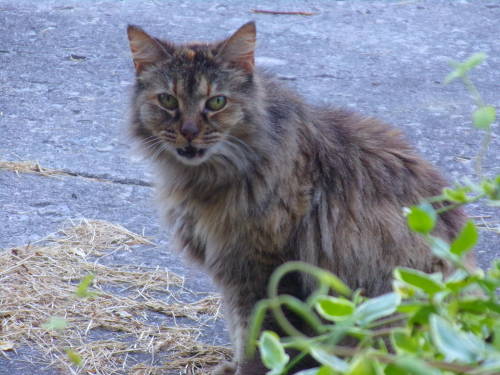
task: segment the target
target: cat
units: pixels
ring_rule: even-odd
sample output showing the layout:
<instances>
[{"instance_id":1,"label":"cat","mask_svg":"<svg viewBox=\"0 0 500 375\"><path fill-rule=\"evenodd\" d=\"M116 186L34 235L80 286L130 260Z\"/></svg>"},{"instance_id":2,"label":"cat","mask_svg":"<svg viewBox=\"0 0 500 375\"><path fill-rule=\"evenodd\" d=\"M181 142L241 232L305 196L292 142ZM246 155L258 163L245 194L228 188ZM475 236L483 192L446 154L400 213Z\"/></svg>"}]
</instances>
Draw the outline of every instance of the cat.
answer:
<instances>
[{"instance_id":1,"label":"cat","mask_svg":"<svg viewBox=\"0 0 500 375\"><path fill-rule=\"evenodd\" d=\"M209 273L222 292L228 325L234 350L234 363L220 366L216 374L262 374L266 372L259 358L244 358L245 333L252 309L257 301L266 297L266 286L271 274L279 265L292 260L300 260L332 271L354 289L361 288L366 296L376 296L391 290L391 275L395 266L406 266L429 272L451 272L450 265L433 256L422 238L408 230L402 207L416 204L426 197L439 195L446 182L432 166L418 156L399 131L374 119L340 109L318 107L307 103L268 74L255 68L256 25L250 21L222 42L177 45L151 36L137 26L128 26L128 36L136 73L136 82L133 94L130 127L132 134L156 166L158 199L162 215L174 229L177 246ZM447 241L453 240L466 218L459 208L441 214L433 233ZM304 298L312 289L311 281L300 275L291 275L279 291ZM277 329L270 320L265 328Z\"/></svg>"}]
</instances>

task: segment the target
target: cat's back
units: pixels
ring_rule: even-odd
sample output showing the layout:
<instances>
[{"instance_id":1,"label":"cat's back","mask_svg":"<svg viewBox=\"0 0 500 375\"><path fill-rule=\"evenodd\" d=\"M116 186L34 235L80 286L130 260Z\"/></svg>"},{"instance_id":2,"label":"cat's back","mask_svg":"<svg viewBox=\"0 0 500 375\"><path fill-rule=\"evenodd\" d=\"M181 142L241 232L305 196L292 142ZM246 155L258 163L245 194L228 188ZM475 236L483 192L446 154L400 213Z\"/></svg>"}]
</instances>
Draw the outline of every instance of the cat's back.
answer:
<instances>
[{"instance_id":1,"label":"cat's back","mask_svg":"<svg viewBox=\"0 0 500 375\"><path fill-rule=\"evenodd\" d=\"M371 117L362 115L345 109L337 108L317 108L310 112L314 136L311 139L315 147L318 162L331 174L336 175L340 174L352 183L352 188L362 189L365 193L372 193L371 199L378 193L379 197L392 196L402 201L414 201L416 197L422 198L440 194L442 188L447 185L445 180L437 169L420 156L416 149L406 140L402 131L393 126Z\"/></svg>"},{"instance_id":2,"label":"cat's back","mask_svg":"<svg viewBox=\"0 0 500 375\"><path fill-rule=\"evenodd\" d=\"M360 156L360 152L382 157L384 153L404 154L408 157L415 155L415 151L405 140L401 131L396 128L371 117L362 115L353 111L342 108L330 106L319 106L312 104L280 81L273 75L261 70L259 76L260 82L264 86L266 110L270 113L271 127L279 128L277 132L283 127L290 131L296 131L300 136L304 136L304 143L312 141L311 147L315 148L319 147L326 152L338 154L346 153L350 156L355 153Z\"/></svg>"}]
</instances>

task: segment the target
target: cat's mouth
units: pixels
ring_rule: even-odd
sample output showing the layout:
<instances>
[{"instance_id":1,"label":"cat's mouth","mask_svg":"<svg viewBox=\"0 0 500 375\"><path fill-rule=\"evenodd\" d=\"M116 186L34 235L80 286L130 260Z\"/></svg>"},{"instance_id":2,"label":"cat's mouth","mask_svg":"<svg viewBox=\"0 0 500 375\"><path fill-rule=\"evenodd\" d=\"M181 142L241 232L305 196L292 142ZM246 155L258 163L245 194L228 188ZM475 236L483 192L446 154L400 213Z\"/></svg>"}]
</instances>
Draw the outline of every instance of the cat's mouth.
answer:
<instances>
[{"instance_id":1,"label":"cat's mouth","mask_svg":"<svg viewBox=\"0 0 500 375\"><path fill-rule=\"evenodd\" d=\"M176 150L178 154L179 155L188 159L191 159L200 158L204 156L206 150L195 147L191 145L189 145L182 148L177 148Z\"/></svg>"}]
</instances>

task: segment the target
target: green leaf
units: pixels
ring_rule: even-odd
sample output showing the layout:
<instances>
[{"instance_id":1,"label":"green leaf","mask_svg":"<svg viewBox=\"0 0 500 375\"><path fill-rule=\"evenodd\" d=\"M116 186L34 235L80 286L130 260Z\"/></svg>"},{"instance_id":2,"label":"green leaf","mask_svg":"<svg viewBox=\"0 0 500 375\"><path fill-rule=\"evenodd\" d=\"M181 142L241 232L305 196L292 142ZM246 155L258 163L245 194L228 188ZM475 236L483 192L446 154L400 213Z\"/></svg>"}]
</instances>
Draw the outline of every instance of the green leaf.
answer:
<instances>
[{"instance_id":1,"label":"green leaf","mask_svg":"<svg viewBox=\"0 0 500 375\"><path fill-rule=\"evenodd\" d=\"M448 84L455 80L455 79L460 78L463 76L463 72L458 69L455 69L446 76L444 80L444 84Z\"/></svg>"},{"instance_id":2,"label":"green leaf","mask_svg":"<svg viewBox=\"0 0 500 375\"><path fill-rule=\"evenodd\" d=\"M321 375L319 374L319 372L320 370L326 367L330 372L331 373L325 372L321 374L322 375L328 375L332 374L333 375L333 371L328 369L328 367L324 366L320 367L322 368L317 368L319 367L303 370L293 374L295 375Z\"/></svg>"},{"instance_id":3,"label":"green leaf","mask_svg":"<svg viewBox=\"0 0 500 375\"><path fill-rule=\"evenodd\" d=\"M480 52L479 53L475 53L469 57L466 61L462 63L464 67L468 70L470 70L476 66L482 63L487 57L486 53Z\"/></svg>"},{"instance_id":4,"label":"green leaf","mask_svg":"<svg viewBox=\"0 0 500 375\"><path fill-rule=\"evenodd\" d=\"M65 329L68 325L68 324L67 320L61 317L54 316L50 318L50 320L46 323L42 324L42 328L49 330L60 330Z\"/></svg>"},{"instance_id":5,"label":"green leaf","mask_svg":"<svg viewBox=\"0 0 500 375\"><path fill-rule=\"evenodd\" d=\"M467 203L469 199L467 195L467 194L471 189L468 187L460 187L455 189L445 188L443 190L443 195L445 199L451 202L460 203Z\"/></svg>"},{"instance_id":6,"label":"green leaf","mask_svg":"<svg viewBox=\"0 0 500 375\"><path fill-rule=\"evenodd\" d=\"M465 363L474 363L481 359L484 352L484 342L471 334L466 334L454 327L447 321L443 318L437 315L431 315L429 320L430 324L430 331L433 343L436 347L445 357L446 361L451 361L458 360Z\"/></svg>"},{"instance_id":7,"label":"green leaf","mask_svg":"<svg viewBox=\"0 0 500 375\"><path fill-rule=\"evenodd\" d=\"M377 366L378 368L376 361L368 356L364 355L357 358L352 362L350 368L346 373L348 375L378 375Z\"/></svg>"},{"instance_id":8,"label":"green leaf","mask_svg":"<svg viewBox=\"0 0 500 375\"><path fill-rule=\"evenodd\" d=\"M429 275L423 272L413 269L401 267L395 269L394 274L395 278L404 282L410 285L418 288L422 290L426 293L432 295L444 289L444 285L441 283L435 280Z\"/></svg>"},{"instance_id":9,"label":"green leaf","mask_svg":"<svg viewBox=\"0 0 500 375\"><path fill-rule=\"evenodd\" d=\"M397 307L397 311L401 313L407 314L412 314L416 312L423 306L425 306L429 304L427 303L416 301L414 302L405 302L401 304Z\"/></svg>"},{"instance_id":10,"label":"green leaf","mask_svg":"<svg viewBox=\"0 0 500 375\"><path fill-rule=\"evenodd\" d=\"M491 125L495 122L496 116L496 109L492 106L483 106L476 109L473 113L473 122L475 127L481 129L486 130L490 129Z\"/></svg>"},{"instance_id":11,"label":"green leaf","mask_svg":"<svg viewBox=\"0 0 500 375\"><path fill-rule=\"evenodd\" d=\"M328 366L332 369L341 372L347 371L349 367L348 363L338 357L334 355L329 353L322 348L318 346L313 346L310 350L311 356L321 364Z\"/></svg>"},{"instance_id":12,"label":"green leaf","mask_svg":"<svg viewBox=\"0 0 500 375\"><path fill-rule=\"evenodd\" d=\"M392 283L393 291L397 293L404 299L408 299L413 297L416 293L416 288L413 287L405 283L398 280L393 280Z\"/></svg>"},{"instance_id":13,"label":"green leaf","mask_svg":"<svg viewBox=\"0 0 500 375\"><path fill-rule=\"evenodd\" d=\"M391 341L393 346L399 354L402 353L416 353L420 350L420 346L417 340L405 329L394 329L391 333Z\"/></svg>"},{"instance_id":14,"label":"green leaf","mask_svg":"<svg viewBox=\"0 0 500 375\"><path fill-rule=\"evenodd\" d=\"M465 61L461 63L457 63L455 62L451 64L455 66L455 70L450 73L445 79L444 83L447 84L456 79L464 77L467 73L469 71L476 66L482 63L488 56L484 53L476 53L471 56Z\"/></svg>"},{"instance_id":15,"label":"green leaf","mask_svg":"<svg viewBox=\"0 0 500 375\"><path fill-rule=\"evenodd\" d=\"M89 292L88 289L95 277L94 275L90 274L86 275L78 285L76 289L75 293L77 296L82 298L94 296L95 294L96 293Z\"/></svg>"},{"instance_id":16,"label":"green leaf","mask_svg":"<svg viewBox=\"0 0 500 375\"><path fill-rule=\"evenodd\" d=\"M493 279L497 280L496 281L500 280L500 259L495 259L492 263L489 270L488 271L488 276Z\"/></svg>"},{"instance_id":17,"label":"green leaf","mask_svg":"<svg viewBox=\"0 0 500 375\"><path fill-rule=\"evenodd\" d=\"M439 370L432 367L427 364L423 361L419 359L412 357L403 357L401 358L397 358L395 362L390 364L386 367L385 374L388 375L438 375L442 373Z\"/></svg>"},{"instance_id":18,"label":"green leaf","mask_svg":"<svg viewBox=\"0 0 500 375\"><path fill-rule=\"evenodd\" d=\"M279 337L275 332L269 331L265 331L260 335L259 346L262 361L267 368L273 370L277 371L282 370L289 360L289 355L285 353L283 346L280 342Z\"/></svg>"},{"instance_id":19,"label":"green leaf","mask_svg":"<svg viewBox=\"0 0 500 375\"><path fill-rule=\"evenodd\" d=\"M77 366L81 366L82 364L82 359L80 355L71 349L66 349L66 353L69 359L73 364Z\"/></svg>"},{"instance_id":20,"label":"green leaf","mask_svg":"<svg viewBox=\"0 0 500 375\"><path fill-rule=\"evenodd\" d=\"M354 304L350 301L344 298L337 298L328 296L324 296L317 299L316 305L316 309L320 315L324 318L328 320L335 321L339 321L347 319L353 312L355 308Z\"/></svg>"},{"instance_id":21,"label":"green leaf","mask_svg":"<svg viewBox=\"0 0 500 375\"><path fill-rule=\"evenodd\" d=\"M494 200L499 201L500 199L500 175L499 175L493 180L488 181L488 186L486 187L483 186L484 190L488 195L491 200L496 201ZM497 203L498 205L498 202L490 202L493 203Z\"/></svg>"},{"instance_id":22,"label":"green leaf","mask_svg":"<svg viewBox=\"0 0 500 375\"><path fill-rule=\"evenodd\" d=\"M481 186L482 190L491 198L489 199L499 199L500 197L497 197L497 195L500 191L492 180L485 180L481 182Z\"/></svg>"},{"instance_id":23,"label":"green leaf","mask_svg":"<svg viewBox=\"0 0 500 375\"><path fill-rule=\"evenodd\" d=\"M410 207L410 211L407 216L407 221L408 225L413 231L424 234L431 232L434 227L436 218L436 214L434 210L431 205L427 203L428 204L421 204L418 206L414 206Z\"/></svg>"},{"instance_id":24,"label":"green leaf","mask_svg":"<svg viewBox=\"0 0 500 375\"><path fill-rule=\"evenodd\" d=\"M500 351L500 322L497 322L493 327L492 332L493 330L493 341L492 343L494 348L498 351Z\"/></svg>"},{"instance_id":25,"label":"green leaf","mask_svg":"<svg viewBox=\"0 0 500 375\"><path fill-rule=\"evenodd\" d=\"M337 373L337 372L333 370L330 366L325 365L321 366L316 374L317 375L336 375Z\"/></svg>"},{"instance_id":26,"label":"green leaf","mask_svg":"<svg viewBox=\"0 0 500 375\"><path fill-rule=\"evenodd\" d=\"M477 298L471 298L473 299L468 299L458 300L456 303L456 307L462 312L469 312L477 314L482 314L486 313L489 308L489 301L481 300Z\"/></svg>"},{"instance_id":27,"label":"green leaf","mask_svg":"<svg viewBox=\"0 0 500 375\"><path fill-rule=\"evenodd\" d=\"M388 315L394 313L401 300L401 298L398 294L394 293L390 293L374 298L368 300L362 304L358 307L353 315L358 324L362 325L366 325L375 320Z\"/></svg>"},{"instance_id":28,"label":"green leaf","mask_svg":"<svg viewBox=\"0 0 500 375\"><path fill-rule=\"evenodd\" d=\"M432 251L435 255L439 257L450 261L456 263L460 261L460 259L457 255L450 252L450 245L442 239L438 237L433 236L429 236L428 240Z\"/></svg>"},{"instance_id":29,"label":"green leaf","mask_svg":"<svg viewBox=\"0 0 500 375\"><path fill-rule=\"evenodd\" d=\"M434 306L430 305L424 305L413 314L409 320L409 324L413 325L414 324L427 324L429 320L429 318L432 314L436 313L436 309Z\"/></svg>"},{"instance_id":30,"label":"green leaf","mask_svg":"<svg viewBox=\"0 0 500 375\"><path fill-rule=\"evenodd\" d=\"M476 226L470 219L465 225L455 240L451 244L450 249L451 253L461 256L465 253L472 249L476 244L478 240L478 232Z\"/></svg>"}]
</instances>

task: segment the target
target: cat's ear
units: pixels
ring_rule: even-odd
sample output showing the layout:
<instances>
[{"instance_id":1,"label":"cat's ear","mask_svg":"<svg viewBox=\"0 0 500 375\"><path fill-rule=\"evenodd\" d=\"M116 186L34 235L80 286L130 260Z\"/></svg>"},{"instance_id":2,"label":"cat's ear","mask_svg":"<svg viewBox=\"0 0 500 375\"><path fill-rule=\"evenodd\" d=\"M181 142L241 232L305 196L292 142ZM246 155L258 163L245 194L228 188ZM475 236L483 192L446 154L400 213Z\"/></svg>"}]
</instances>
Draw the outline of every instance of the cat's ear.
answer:
<instances>
[{"instance_id":1,"label":"cat's ear","mask_svg":"<svg viewBox=\"0 0 500 375\"><path fill-rule=\"evenodd\" d=\"M170 56L167 46L149 35L140 28L130 24L127 29L128 37L135 67L137 74L138 74L147 66L153 64Z\"/></svg>"},{"instance_id":2,"label":"cat's ear","mask_svg":"<svg viewBox=\"0 0 500 375\"><path fill-rule=\"evenodd\" d=\"M254 59L254 55L256 40L256 29L255 22L252 21L247 23L241 27L230 37L221 43L217 55L217 57L229 62L241 68L250 74L253 71L255 63Z\"/></svg>"}]
</instances>

